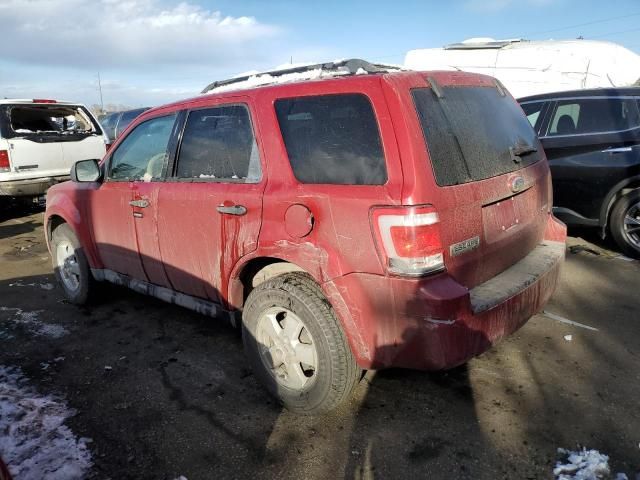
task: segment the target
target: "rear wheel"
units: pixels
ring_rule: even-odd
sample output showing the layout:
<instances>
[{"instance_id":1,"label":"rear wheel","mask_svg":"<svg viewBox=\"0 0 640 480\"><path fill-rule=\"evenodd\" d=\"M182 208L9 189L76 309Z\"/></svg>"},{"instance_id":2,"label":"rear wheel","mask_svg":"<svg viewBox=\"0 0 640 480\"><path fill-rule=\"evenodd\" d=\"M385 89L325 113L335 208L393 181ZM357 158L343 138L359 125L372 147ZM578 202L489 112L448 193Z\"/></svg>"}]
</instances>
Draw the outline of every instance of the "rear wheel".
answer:
<instances>
[{"instance_id":1,"label":"rear wheel","mask_svg":"<svg viewBox=\"0 0 640 480\"><path fill-rule=\"evenodd\" d=\"M330 411L349 398L360 377L360 372L332 308L314 281L305 274L292 273L279 276L260 284L251 292L246 302L243 314L243 340L249 360L257 377L266 387L285 407L294 412L309 415L321 414Z\"/></svg>"},{"instance_id":2,"label":"rear wheel","mask_svg":"<svg viewBox=\"0 0 640 480\"><path fill-rule=\"evenodd\" d=\"M61 224L53 230L51 245L54 273L68 300L72 303L80 305L86 303L93 288L94 281L90 271L87 259L77 237L71 228L66 224Z\"/></svg>"},{"instance_id":3,"label":"rear wheel","mask_svg":"<svg viewBox=\"0 0 640 480\"><path fill-rule=\"evenodd\" d=\"M622 251L628 256L636 258L640 258L640 190L635 190L620 198L616 203L612 211L610 218L610 227L613 238Z\"/></svg>"}]
</instances>

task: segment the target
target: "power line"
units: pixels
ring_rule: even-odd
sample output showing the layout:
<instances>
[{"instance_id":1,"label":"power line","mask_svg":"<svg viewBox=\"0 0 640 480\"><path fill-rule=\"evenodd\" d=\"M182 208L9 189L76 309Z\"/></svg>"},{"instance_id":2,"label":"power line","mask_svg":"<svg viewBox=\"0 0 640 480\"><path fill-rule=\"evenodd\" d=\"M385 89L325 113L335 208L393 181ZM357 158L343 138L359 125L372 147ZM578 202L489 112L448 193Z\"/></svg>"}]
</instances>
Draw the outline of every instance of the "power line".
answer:
<instances>
[{"instance_id":1,"label":"power line","mask_svg":"<svg viewBox=\"0 0 640 480\"><path fill-rule=\"evenodd\" d=\"M605 34L593 36L589 36L589 38L603 38L616 35L640 31L640 28L633 28L635 29L626 30L622 31L612 32Z\"/></svg>"},{"instance_id":2,"label":"power line","mask_svg":"<svg viewBox=\"0 0 640 480\"><path fill-rule=\"evenodd\" d=\"M636 16L640 16L640 12L630 14L613 17L606 18L569 26L561 27L554 29L542 31L535 32L531 32L525 35L526 36L537 35L556 32L586 26L622 19Z\"/></svg>"}]
</instances>

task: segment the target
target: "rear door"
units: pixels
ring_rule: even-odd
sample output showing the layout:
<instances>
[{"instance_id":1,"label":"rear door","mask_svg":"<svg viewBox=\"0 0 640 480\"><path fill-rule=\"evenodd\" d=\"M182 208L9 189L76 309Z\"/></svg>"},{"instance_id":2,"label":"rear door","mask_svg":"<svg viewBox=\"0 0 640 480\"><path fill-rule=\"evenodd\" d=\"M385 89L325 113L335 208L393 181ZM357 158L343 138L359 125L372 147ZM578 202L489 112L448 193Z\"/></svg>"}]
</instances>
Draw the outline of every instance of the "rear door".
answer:
<instances>
[{"instance_id":1,"label":"rear door","mask_svg":"<svg viewBox=\"0 0 640 480\"><path fill-rule=\"evenodd\" d=\"M450 274L470 289L501 272L527 255L542 240L550 207L548 170L542 148L532 127L517 102L493 79L462 74L440 73L427 78L428 86L410 88L411 101L429 158L415 158L425 169L424 183L427 187L418 197L436 207L440 220L442 240L445 247L445 265Z\"/></svg>"},{"instance_id":2,"label":"rear door","mask_svg":"<svg viewBox=\"0 0 640 480\"><path fill-rule=\"evenodd\" d=\"M633 166L636 162L637 150L631 147L640 143L640 110L637 97L593 97L563 98L557 100L551 113L547 128L541 133L541 139L548 157L554 181L554 206L570 209L589 219L598 219L603 201L613 187L619 182L634 174Z\"/></svg>"},{"instance_id":3,"label":"rear door","mask_svg":"<svg viewBox=\"0 0 640 480\"><path fill-rule=\"evenodd\" d=\"M250 112L251 107L248 99L238 98L231 104L220 104L192 110L188 112L172 178L162 185L159 198L158 223L158 235L161 255L169 281L176 291L222 303L231 271L240 258L256 249L262 218L262 194L266 183L262 175L261 155Z\"/></svg>"}]
</instances>

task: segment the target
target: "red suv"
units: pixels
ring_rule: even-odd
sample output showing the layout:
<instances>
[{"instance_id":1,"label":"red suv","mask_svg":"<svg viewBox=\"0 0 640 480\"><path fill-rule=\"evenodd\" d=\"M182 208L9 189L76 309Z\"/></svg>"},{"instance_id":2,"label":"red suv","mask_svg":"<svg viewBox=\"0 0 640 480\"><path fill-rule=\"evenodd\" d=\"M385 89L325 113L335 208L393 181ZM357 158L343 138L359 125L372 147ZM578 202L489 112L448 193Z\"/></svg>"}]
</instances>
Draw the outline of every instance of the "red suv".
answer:
<instances>
[{"instance_id":1,"label":"red suv","mask_svg":"<svg viewBox=\"0 0 640 480\"><path fill-rule=\"evenodd\" d=\"M79 161L72 170L72 181L49 189L45 228L56 274L70 302L85 303L98 281L110 281L205 314L241 322L245 349L256 375L290 410L310 414L326 412L347 399L365 369L396 367L443 370L463 363L520 327L547 302L555 288L565 249L566 227L553 217L550 171L540 143L518 104L495 78L461 72L390 71L362 61L345 61L212 84L205 95L146 111L131 124L102 161Z\"/></svg>"}]
</instances>

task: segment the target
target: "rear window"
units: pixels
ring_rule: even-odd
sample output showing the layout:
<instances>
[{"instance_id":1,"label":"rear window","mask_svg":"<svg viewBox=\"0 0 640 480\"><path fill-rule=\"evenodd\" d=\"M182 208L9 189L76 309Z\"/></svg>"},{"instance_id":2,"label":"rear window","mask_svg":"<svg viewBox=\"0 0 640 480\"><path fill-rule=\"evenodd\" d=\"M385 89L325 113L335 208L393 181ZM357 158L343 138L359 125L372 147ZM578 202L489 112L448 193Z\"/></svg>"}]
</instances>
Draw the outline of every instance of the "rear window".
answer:
<instances>
[{"instance_id":1,"label":"rear window","mask_svg":"<svg viewBox=\"0 0 640 480\"><path fill-rule=\"evenodd\" d=\"M2 136L6 138L23 137L41 142L76 140L83 137L96 134L103 134L96 121L92 119L85 107L53 104L49 105L27 105L5 105L1 114L3 118L2 125Z\"/></svg>"},{"instance_id":2,"label":"rear window","mask_svg":"<svg viewBox=\"0 0 640 480\"><path fill-rule=\"evenodd\" d=\"M361 94L341 94L282 99L276 101L275 108L288 156L296 179L302 183L319 184L380 185L387 182L387 171L378 127L372 105L366 96Z\"/></svg>"},{"instance_id":3,"label":"rear window","mask_svg":"<svg viewBox=\"0 0 640 480\"><path fill-rule=\"evenodd\" d=\"M519 105L509 96L502 96L495 87L439 86L443 96L439 99L431 88L412 89L412 94L430 156L436 181L441 186L450 186L481 180L511 172L538 161L541 157L542 151L534 131Z\"/></svg>"}]
</instances>

